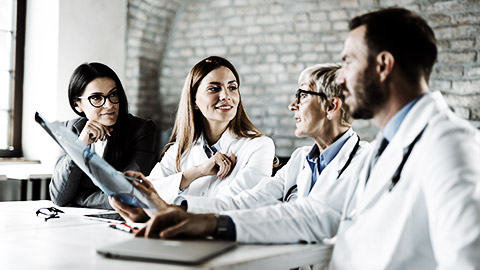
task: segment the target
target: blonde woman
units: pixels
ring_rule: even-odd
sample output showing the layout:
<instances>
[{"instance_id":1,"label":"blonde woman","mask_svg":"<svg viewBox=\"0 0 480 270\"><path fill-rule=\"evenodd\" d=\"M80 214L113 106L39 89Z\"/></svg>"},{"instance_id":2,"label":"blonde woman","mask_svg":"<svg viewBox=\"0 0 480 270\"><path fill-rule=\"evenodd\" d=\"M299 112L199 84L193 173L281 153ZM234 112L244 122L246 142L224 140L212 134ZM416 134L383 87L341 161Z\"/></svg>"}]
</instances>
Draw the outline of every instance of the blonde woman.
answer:
<instances>
[{"instance_id":1,"label":"blonde woman","mask_svg":"<svg viewBox=\"0 0 480 270\"><path fill-rule=\"evenodd\" d=\"M185 81L172 134L169 143L165 146L161 162L156 165L148 178L153 184L159 195L168 203L173 203L177 197L201 196L213 198L225 196L233 196L244 190L254 187L262 178L271 176L275 150L273 141L258 130L250 120L243 106L239 92L240 78L234 66L226 59L216 56L211 56L197 63L190 71ZM140 216L144 215L143 210L130 208L111 199L110 202L115 209L128 218L136 220L140 219L131 213L140 212Z\"/></svg>"}]
</instances>

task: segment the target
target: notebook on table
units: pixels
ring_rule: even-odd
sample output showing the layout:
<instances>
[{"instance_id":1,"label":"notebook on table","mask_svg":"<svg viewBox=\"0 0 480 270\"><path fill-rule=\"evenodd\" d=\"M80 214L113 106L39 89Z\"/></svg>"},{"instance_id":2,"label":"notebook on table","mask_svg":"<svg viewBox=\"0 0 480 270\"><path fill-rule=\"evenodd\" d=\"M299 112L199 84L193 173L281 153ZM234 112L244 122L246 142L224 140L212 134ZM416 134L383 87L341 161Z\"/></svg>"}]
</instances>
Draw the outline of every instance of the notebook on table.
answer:
<instances>
[{"instance_id":1,"label":"notebook on table","mask_svg":"<svg viewBox=\"0 0 480 270\"><path fill-rule=\"evenodd\" d=\"M74 133L59 122L49 122L42 117L37 111L35 117L36 122L40 124L44 129L70 157L73 161L83 172L89 176L93 183L109 196L112 196L121 202L132 206L144 208L152 208L145 196L132 185L130 181L138 181L138 179L133 179L118 171L93 151L87 145L80 141Z\"/></svg>"},{"instance_id":2,"label":"notebook on table","mask_svg":"<svg viewBox=\"0 0 480 270\"><path fill-rule=\"evenodd\" d=\"M96 249L98 253L106 257L163 262L186 264L192 265L201 263L215 256L225 252L235 247L235 242L212 240L169 240L142 238L133 238L126 241L112 245L103 246Z\"/></svg>"}]
</instances>

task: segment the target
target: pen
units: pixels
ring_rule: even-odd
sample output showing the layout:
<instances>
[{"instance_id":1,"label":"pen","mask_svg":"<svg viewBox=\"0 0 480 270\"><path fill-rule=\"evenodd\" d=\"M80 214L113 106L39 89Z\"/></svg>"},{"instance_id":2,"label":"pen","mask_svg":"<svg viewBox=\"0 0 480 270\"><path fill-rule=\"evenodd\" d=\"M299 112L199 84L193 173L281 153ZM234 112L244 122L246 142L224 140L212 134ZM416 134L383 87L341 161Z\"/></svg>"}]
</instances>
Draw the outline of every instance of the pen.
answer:
<instances>
[{"instance_id":1,"label":"pen","mask_svg":"<svg viewBox=\"0 0 480 270\"><path fill-rule=\"evenodd\" d=\"M130 226L130 225L123 223L115 223L117 224L112 224L108 226L114 229L120 230L125 232L132 233L136 232L138 229L138 228Z\"/></svg>"}]
</instances>

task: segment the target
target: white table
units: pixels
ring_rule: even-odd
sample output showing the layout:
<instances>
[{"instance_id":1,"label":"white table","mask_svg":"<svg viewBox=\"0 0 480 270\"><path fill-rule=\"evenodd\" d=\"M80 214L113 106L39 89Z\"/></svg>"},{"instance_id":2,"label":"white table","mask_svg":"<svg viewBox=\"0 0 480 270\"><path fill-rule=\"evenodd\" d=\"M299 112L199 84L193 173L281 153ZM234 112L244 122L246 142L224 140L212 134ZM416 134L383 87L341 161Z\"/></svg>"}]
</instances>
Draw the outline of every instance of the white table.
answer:
<instances>
[{"instance_id":1,"label":"white table","mask_svg":"<svg viewBox=\"0 0 480 270\"><path fill-rule=\"evenodd\" d=\"M97 254L94 247L121 242L133 237L131 234L109 228L107 223L83 219L80 214L95 212L99 210L72 208L60 208L67 213L58 219L51 219L46 222L42 218L36 217L35 213L38 208L53 206L50 201L41 201L13 202L0 202L0 259L1 269L107 269L129 269L272 269L287 269L303 265L311 264L326 263L331 254L331 247L322 245L304 245L300 244L288 245L241 245L200 265L192 266L129 260L109 259Z\"/></svg>"}]
</instances>

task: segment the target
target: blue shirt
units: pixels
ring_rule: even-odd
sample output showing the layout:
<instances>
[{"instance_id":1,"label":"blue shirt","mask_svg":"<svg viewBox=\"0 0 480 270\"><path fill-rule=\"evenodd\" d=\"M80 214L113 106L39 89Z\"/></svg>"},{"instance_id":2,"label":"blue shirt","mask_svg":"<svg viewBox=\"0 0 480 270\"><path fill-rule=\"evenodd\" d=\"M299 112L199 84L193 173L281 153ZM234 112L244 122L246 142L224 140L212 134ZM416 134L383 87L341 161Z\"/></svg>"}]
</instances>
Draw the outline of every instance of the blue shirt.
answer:
<instances>
[{"instance_id":1,"label":"blue shirt","mask_svg":"<svg viewBox=\"0 0 480 270\"><path fill-rule=\"evenodd\" d=\"M312 147L312 149L307 156L306 159L309 166L312 171L312 176L310 190L312 189L317 180L321 173L335 157L346 142L354 133L352 129L350 128L339 138L332 144L326 148L323 152L319 154L319 150L316 144Z\"/></svg>"},{"instance_id":2,"label":"blue shirt","mask_svg":"<svg viewBox=\"0 0 480 270\"><path fill-rule=\"evenodd\" d=\"M408 113L411 109L423 96L423 95L419 97L410 102L406 105L391 118L383 130L383 135L388 142L390 142L391 141L398 130L401 124Z\"/></svg>"}]
</instances>

